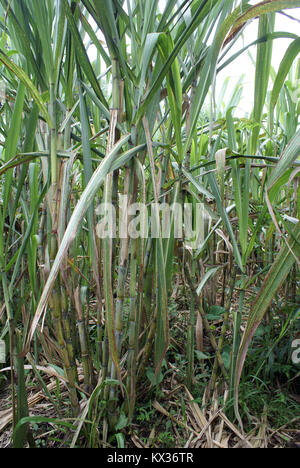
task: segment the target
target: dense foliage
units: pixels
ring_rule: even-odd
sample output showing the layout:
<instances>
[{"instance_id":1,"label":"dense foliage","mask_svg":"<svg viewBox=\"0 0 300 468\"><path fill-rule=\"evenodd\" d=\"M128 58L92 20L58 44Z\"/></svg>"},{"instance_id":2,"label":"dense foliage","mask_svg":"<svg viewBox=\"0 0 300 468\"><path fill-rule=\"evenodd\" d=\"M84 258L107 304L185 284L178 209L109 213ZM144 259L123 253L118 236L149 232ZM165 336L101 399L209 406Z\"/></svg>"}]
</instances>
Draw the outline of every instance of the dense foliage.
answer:
<instances>
[{"instance_id":1,"label":"dense foliage","mask_svg":"<svg viewBox=\"0 0 300 468\"><path fill-rule=\"evenodd\" d=\"M290 421L300 405L273 393L277 379L293 394L297 393L297 362L292 362L293 345L299 332L299 196L300 138L299 119L300 39L295 33L275 30L275 17L284 11L293 23L299 0L264 1L251 6L247 1L215 0L0 0L0 70L1 76L0 147L0 278L0 340L6 344L5 371L0 373L0 385L10 382L11 414L3 413L2 429L12 420L14 446L35 445L31 433L46 422L66 434L62 444L83 447L128 446L134 439L137 427L152 419L153 408L174 424L173 412L164 410L164 390L175 384L183 387L201 429L205 428L201 411L219 401L229 428L234 423L242 435L253 429L252 414L271 418L275 426L289 422L279 416L285 412ZM236 117L243 84L239 82L229 98L225 88L216 96L216 78L223 69L229 73L236 57L251 51L255 59L254 105L250 117ZM27 389L30 381L38 385L51 407L51 414L32 416ZM190 238L187 219L179 221L173 208L166 226L159 228L165 206L178 209L190 206L190 230L196 230L197 243ZM258 22L258 37L248 39L245 47L234 53L232 48L254 20ZM282 37L290 41L278 70L272 68L272 55ZM115 210L116 236L101 236L101 229L111 230L112 211L103 224L103 205ZM171 445L175 442L166 430L153 444ZM145 236L120 235L125 223ZM175 421L182 413L186 431L185 401L181 398ZM137 203L141 204L134 213L126 209ZM184 445L191 434L177 438ZM60 393L66 384L67 399ZM156 236L148 235L155 228Z\"/></svg>"}]
</instances>

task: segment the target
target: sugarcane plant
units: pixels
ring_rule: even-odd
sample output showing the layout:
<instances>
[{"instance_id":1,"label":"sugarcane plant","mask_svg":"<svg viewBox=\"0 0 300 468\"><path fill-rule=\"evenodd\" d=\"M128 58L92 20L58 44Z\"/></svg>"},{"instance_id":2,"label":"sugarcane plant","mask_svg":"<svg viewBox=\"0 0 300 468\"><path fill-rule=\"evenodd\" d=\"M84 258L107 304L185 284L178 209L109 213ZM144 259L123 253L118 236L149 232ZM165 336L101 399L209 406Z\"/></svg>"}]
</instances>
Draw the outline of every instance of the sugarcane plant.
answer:
<instances>
[{"instance_id":1,"label":"sugarcane plant","mask_svg":"<svg viewBox=\"0 0 300 468\"><path fill-rule=\"evenodd\" d=\"M299 78L299 39L295 34L275 31L275 19L278 11L300 7L298 0L264 1L251 6L247 1L209 0L120 0L1 0L0 19L1 36L0 54L3 100L0 112L1 151L0 184L0 226L1 324L0 339L6 342L10 360L14 435L14 446L34 445L29 423L24 367L27 362L43 382L37 366L42 362L61 370L69 395L69 415L73 420L73 447L82 431L90 447L105 446L113 433L121 445L120 427L131 427L140 390L146 381L149 391L159 391L168 357L171 336L169 310L174 281L179 276L189 307L186 348L187 369L185 384L190 390L195 383L195 351L203 352L203 329L215 356L211 369L208 397L215 393L220 383L229 388L232 401L235 397L235 416L243 427L238 404L238 387L249 343L283 282L292 281L296 297L299 260L299 185L297 181L300 148L299 101L294 84ZM229 101L216 105L215 85L218 73L230 64L251 47L256 47L254 112L246 119L237 119L233 113L240 100L242 87L239 81ZM216 304L217 278L223 278L222 305L224 312L222 330L218 336L207 319L209 307ZM246 290L253 276L264 279L256 300L252 305L241 336ZM248 46L233 54L232 47L254 19L259 17L258 36ZM272 67L272 44L284 36L291 41L276 74ZM228 330L232 335L231 365L225 364L223 350ZM236 311L231 307L235 290L239 297ZM251 270L252 260L259 261L260 272ZM171 206L165 225L162 210ZM60 405L50 396L57 411Z\"/></svg>"}]
</instances>

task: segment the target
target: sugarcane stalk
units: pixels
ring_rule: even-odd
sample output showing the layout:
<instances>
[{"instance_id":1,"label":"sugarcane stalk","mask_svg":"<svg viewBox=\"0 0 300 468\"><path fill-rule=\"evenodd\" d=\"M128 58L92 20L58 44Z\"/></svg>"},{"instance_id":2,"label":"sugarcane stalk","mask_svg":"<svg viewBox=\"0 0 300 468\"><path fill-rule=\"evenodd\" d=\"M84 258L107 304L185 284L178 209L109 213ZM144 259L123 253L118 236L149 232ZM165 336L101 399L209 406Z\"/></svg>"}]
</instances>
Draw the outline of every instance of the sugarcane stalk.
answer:
<instances>
[{"instance_id":1,"label":"sugarcane stalk","mask_svg":"<svg viewBox=\"0 0 300 468\"><path fill-rule=\"evenodd\" d=\"M229 293L226 300L224 317L223 319L223 323L220 336L218 343L218 353L222 354L226 333L229 325L230 309L231 309L232 300L235 284L237 269L235 266L232 271L231 276L229 287ZM217 373L219 365L217 357L215 358L213 368L209 385L209 391L211 395L213 394L215 387L217 377Z\"/></svg>"},{"instance_id":2,"label":"sugarcane stalk","mask_svg":"<svg viewBox=\"0 0 300 468\"><path fill-rule=\"evenodd\" d=\"M141 352L141 361L138 370L138 379L140 380L143 375L144 375L147 363L148 363L150 356L151 353L153 349L153 343L156 331L156 326L157 326L156 322L157 318L157 309L155 309L152 319L150 323L149 330L145 340L145 344L143 349Z\"/></svg>"},{"instance_id":3,"label":"sugarcane stalk","mask_svg":"<svg viewBox=\"0 0 300 468\"><path fill-rule=\"evenodd\" d=\"M148 239L147 244L144 263L144 304L147 321L149 323L151 319L152 312L152 305L154 290L154 283L155 285L154 276L155 278L154 271L154 264L153 260L154 252L152 239Z\"/></svg>"},{"instance_id":4,"label":"sugarcane stalk","mask_svg":"<svg viewBox=\"0 0 300 468\"><path fill-rule=\"evenodd\" d=\"M188 326L187 335L187 375L186 384L188 389L191 389L192 385L193 374L194 366L194 352L195 330L195 309L194 298L192 294L190 300L191 301L190 306L189 322Z\"/></svg>"},{"instance_id":5,"label":"sugarcane stalk","mask_svg":"<svg viewBox=\"0 0 300 468\"><path fill-rule=\"evenodd\" d=\"M63 330L66 347L68 354L71 367L71 370L73 377L74 382L78 382L78 377L77 368L75 360L75 354L72 336L72 332L71 327L72 329L71 320L69 306L67 298L66 289L61 286L60 294L61 304L61 313ZM62 284L62 280L60 283Z\"/></svg>"},{"instance_id":6,"label":"sugarcane stalk","mask_svg":"<svg viewBox=\"0 0 300 468\"><path fill-rule=\"evenodd\" d=\"M115 361L119 359L121 349L123 328L123 303L124 289L126 277L126 268L128 253L128 245L123 242L121 248L122 249L120 262L119 275L119 283L117 287L117 300L115 305L113 295L114 269L116 254L116 241L111 234L104 242L104 293L107 323L107 333L110 343L110 354L108 362L108 371L112 379L119 377ZM114 143L118 141L120 137L120 133L117 127L117 123L121 123L122 115L123 83L120 79L120 74L118 60L112 57L112 102L109 138L106 150L110 151ZM107 176L105 183L105 204L113 204L117 213L118 197L118 170ZM105 391L105 399L109 398L107 407L108 411L110 427L114 427L117 421L115 396L117 391L115 386L106 386Z\"/></svg>"},{"instance_id":7,"label":"sugarcane stalk","mask_svg":"<svg viewBox=\"0 0 300 468\"><path fill-rule=\"evenodd\" d=\"M137 253L137 296L135 336L135 341L136 343L134 361L137 369L138 363L138 358L140 346L140 339L139 341L140 331L147 325L146 321L146 317L144 313L144 267L145 245L145 241L144 236L146 237L145 231L138 240ZM137 158L135 161L135 165L137 169L137 175L139 182L141 186L141 196L142 202L145 207L146 203L146 183L144 170L142 164ZM147 215L143 211L143 219L141 222L143 226L147 229L145 216ZM137 375L135 381L135 387L137 380Z\"/></svg>"},{"instance_id":8,"label":"sugarcane stalk","mask_svg":"<svg viewBox=\"0 0 300 468\"><path fill-rule=\"evenodd\" d=\"M81 352L82 363L83 367L84 379L84 389L89 395L92 391L92 365L87 333L86 324L84 317L81 299L80 294L80 290L79 285L75 291L74 296L75 306L77 314L77 322Z\"/></svg>"},{"instance_id":9,"label":"sugarcane stalk","mask_svg":"<svg viewBox=\"0 0 300 468\"><path fill-rule=\"evenodd\" d=\"M116 374L115 365L113 361L112 353L117 352L117 350L111 348L111 346L115 348L115 310L113 294L113 277L112 262L113 244L112 233L108 233L107 237L103 242L103 248L104 252L103 257L104 279L104 292L107 336L110 344L110 352L108 362L108 371L110 378L114 378ZM106 206L112 203L113 174L111 173L106 177L104 190L105 196L105 202ZM117 109L112 109L111 114L111 125L108 144L108 151L112 148L115 137L115 128L117 121ZM113 416L114 412L114 403L108 402L107 406L109 418L109 424L113 427L116 422ZM114 388L107 385L104 392L104 398L107 402L108 399L112 400L114 398L115 390Z\"/></svg>"},{"instance_id":10,"label":"sugarcane stalk","mask_svg":"<svg viewBox=\"0 0 300 468\"><path fill-rule=\"evenodd\" d=\"M116 306L116 342L119 355L120 355L121 351L123 335L123 313L126 283L129 259L129 239L128 232L122 233L123 235L120 240L120 246L117 289ZM133 178L132 165L126 169L124 193L124 198L126 203L125 212L123 215L122 223L127 232L129 219L128 212L128 208L132 201L132 186Z\"/></svg>"},{"instance_id":11,"label":"sugarcane stalk","mask_svg":"<svg viewBox=\"0 0 300 468\"><path fill-rule=\"evenodd\" d=\"M228 380L228 374L225 368L223 360L221 355L218 349L216 341L214 336L210 328L210 326L205 314L202 303L201 298L197 294L196 290L193 284L189 270L185 263L184 268L185 274L192 294L197 305L202 318L205 330L209 338L211 344L216 354L217 359L222 373L226 381Z\"/></svg>"},{"instance_id":12,"label":"sugarcane stalk","mask_svg":"<svg viewBox=\"0 0 300 468\"><path fill-rule=\"evenodd\" d=\"M14 352L15 356L17 373L17 406L16 423L20 421L21 419L29 416L29 410L28 405L26 388L25 381L24 362L24 358L18 356L22 349L22 335L20 330L16 329L15 332L15 348ZM24 448L25 442L28 441L31 448L35 448L35 445L29 425L26 424L21 426L14 432L13 437L13 448Z\"/></svg>"},{"instance_id":13,"label":"sugarcane stalk","mask_svg":"<svg viewBox=\"0 0 300 468\"><path fill-rule=\"evenodd\" d=\"M137 239L131 239L130 258L130 301L129 318L128 341L128 367L127 388L129 399L128 405L129 419L131 420L135 405L136 395L136 366L137 344L137 331L136 327L137 313L137 291L136 287L137 279Z\"/></svg>"},{"instance_id":14,"label":"sugarcane stalk","mask_svg":"<svg viewBox=\"0 0 300 468\"><path fill-rule=\"evenodd\" d=\"M232 358L230 372L230 397L233 397L234 393L234 383L236 367L237 359L238 354L241 340L241 324L242 318L243 308L245 293L246 275L243 274L241 280L241 288L239 298L239 302L238 309L235 314L234 317L233 343L232 348Z\"/></svg>"},{"instance_id":15,"label":"sugarcane stalk","mask_svg":"<svg viewBox=\"0 0 300 468\"><path fill-rule=\"evenodd\" d=\"M67 306L65 301L61 294L61 277L59 276L56 280L52 294L49 300L50 307L52 311L52 316L56 334L56 338L59 346L64 367L69 384L68 387L69 388L72 413L75 417L79 412L79 403L76 388L76 369L72 344L70 338L70 328L66 310ZM50 261L50 266L52 266L56 256L58 248L58 242L57 238L58 234L59 203L58 176L57 141L56 116L56 105L55 88L54 83L50 83L50 101L49 112L53 125L50 131L50 151L51 173L51 193L50 210L52 223L50 241L50 251L49 255Z\"/></svg>"}]
</instances>

